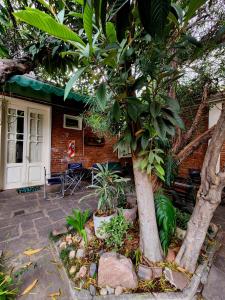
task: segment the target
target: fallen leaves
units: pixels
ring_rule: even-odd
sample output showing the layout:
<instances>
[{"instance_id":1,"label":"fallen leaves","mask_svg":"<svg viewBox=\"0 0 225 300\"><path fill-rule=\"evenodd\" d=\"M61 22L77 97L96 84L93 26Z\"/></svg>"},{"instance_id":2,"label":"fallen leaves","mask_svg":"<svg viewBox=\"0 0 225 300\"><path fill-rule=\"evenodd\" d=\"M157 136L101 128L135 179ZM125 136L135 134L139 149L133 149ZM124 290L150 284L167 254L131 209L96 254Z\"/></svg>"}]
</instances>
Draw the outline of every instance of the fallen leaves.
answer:
<instances>
[{"instance_id":1,"label":"fallen leaves","mask_svg":"<svg viewBox=\"0 0 225 300\"><path fill-rule=\"evenodd\" d=\"M30 292L36 285L38 281L39 280L35 279L22 293L21 296L25 295L29 293L30 293Z\"/></svg>"},{"instance_id":2,"label":"fallen leaves","mask_svg":"<svg viewBox=\"0 0 225 300\"><path fill-rule=\"evenodd\" d=\"M37 249L30 249L23 252L23 254L28 255L26 256L31 256L38 253L44 249L45 248L41 248Z\"/></svg>"},{"instance_id":3,"label":"fallen leaves","mask_svg":"<svg viewBox=\"0 0 225 300\"><path fill-rule=\"evenodd\" d=\"M58 296L59 297L61 296L61 292L60 288L58 292L54 292L48 295L48 298L49 296L52 300L56 300Z\"/></svg>"}]
</instances>

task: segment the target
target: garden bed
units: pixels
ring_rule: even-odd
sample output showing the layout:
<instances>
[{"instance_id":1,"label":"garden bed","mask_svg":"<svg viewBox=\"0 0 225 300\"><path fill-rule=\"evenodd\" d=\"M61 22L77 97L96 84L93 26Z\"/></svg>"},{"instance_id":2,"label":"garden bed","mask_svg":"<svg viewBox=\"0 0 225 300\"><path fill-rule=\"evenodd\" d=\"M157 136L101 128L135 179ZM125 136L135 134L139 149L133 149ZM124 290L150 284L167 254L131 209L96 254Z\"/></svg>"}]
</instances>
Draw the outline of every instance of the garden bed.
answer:
<instances>
[{"instance_id":1,"label":"garden bed","mask_svg":"<svg viewBox=\"0 0 225 300\"><path fill-rule=\"evenodd\" d=\"M130 259L133 265L138 281L137 287L133 289L123 288L118 291L115 287L111 289L110 285L103 287L98 287L98 270L100 258L106 253L111 253L116 250L106 245L106 242L95 237L94 232L94 226L91 218L87 223L85 227L88 234L88 245L85 247L83 239L73 231L68 234L62 235L55 244L55 248L64 265L69 278L74 299L103 299L107 296L108 299L143 299L192 299L197 291L202 279L205 275L211 262L212 257L216 250L217 244L215 237L217 229L212 226L211 237L208 237L202 250L198 268L194 274L189 274L177 266L170 258L166 261L158 264L153 264L141 256L139 248L139 233L138 222L135 222L132 227L128 230L123 246L115 251L126 258ZM182 277L186 277L188 283L182 290L177 288L166 279L167 272L174 272L175 276L178 272ZM149 280L144 280L139 278L139 269L141 265L152 270L156 269L160 271L160 276L153 277ZM174 238L169 249L178 249L182 243L179 239Z\"/></svg>"}]
</instances>

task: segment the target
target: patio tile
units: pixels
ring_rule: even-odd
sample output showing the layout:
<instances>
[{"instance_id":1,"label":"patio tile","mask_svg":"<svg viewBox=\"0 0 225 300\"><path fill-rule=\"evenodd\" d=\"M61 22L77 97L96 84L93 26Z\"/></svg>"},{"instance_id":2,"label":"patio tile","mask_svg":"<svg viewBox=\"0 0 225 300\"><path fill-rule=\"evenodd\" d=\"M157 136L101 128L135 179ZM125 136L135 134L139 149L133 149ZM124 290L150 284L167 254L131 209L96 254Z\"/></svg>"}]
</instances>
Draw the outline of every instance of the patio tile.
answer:
<instances>
[{"instance_id":1,"label":"patio tile","mask_svg":"<svg viewBox=\"0 0 225 300\"><path fill-rule=\"evenodd\" d=\"M48 211L47 212L48 215L52 221L57 221L65 217L66 215L66 213L61 209L56 209Z\"/></svg>"},{"instance_id":2,"label":"patio tile","mask_svg":"<svg viewBox=\"0 0 225 300\"><path fill-rule=\"evenodd\" d=\"M41 228L51 224L51 222L49 218L47 217L42 217L42 218L34 220L34 223L37 228Z\"/></svg>"},{"instance_id":3,"label":"patio tile","mask_svg":"<svg viewBox=\"0 0 225 300\"><path fill-rule=\"evenodd\" d=\"M22 231L26 231L34 228L34 224L32 220L27 220L21 223L21 227Z\"/></svg>"},{"instance_id":4,"label":"patio tile","mask_svg":"<svg viewBox=\"0 0 225 300\"><path fill-rule=\"evenodd\" d=\"M17 225L15 226L10 226L0 229L0 241L6 241L10 239L19 237L19 226Z\"/></svg>"}]
</instances>

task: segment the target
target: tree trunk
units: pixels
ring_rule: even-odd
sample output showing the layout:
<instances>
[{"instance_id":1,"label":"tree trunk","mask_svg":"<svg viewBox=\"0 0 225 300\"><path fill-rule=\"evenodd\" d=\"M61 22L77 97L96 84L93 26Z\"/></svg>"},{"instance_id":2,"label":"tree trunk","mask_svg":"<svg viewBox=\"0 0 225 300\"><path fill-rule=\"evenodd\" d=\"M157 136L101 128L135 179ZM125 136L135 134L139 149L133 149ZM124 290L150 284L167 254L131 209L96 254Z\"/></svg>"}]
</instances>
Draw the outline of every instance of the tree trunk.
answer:
<instances>
[{"instance_id":1,"label":"tree trunk","mask_svg":"<svg viewBox=\"0 0 225 300\"><path fill-rule=\"evenodd\" d=\"M134 175L135 183L137 198L138 210L139 214L140 234L140 246L143 253L146 258L151 261L154 262L162 261L163 257L156 219L154 199L152 184L149 177L146 172L141 172L136 166L137 162L133 157Z\"/></svg>"},{"instance_id":2,"label":"tree trunk","mask_svg":"<svg viewBox=\"0 0 225 300\"><path fill-rule=\"evenodd\" d=\"M176 258L175 262L190 272L194 272L199 255L207 233L208 227L215 211L221 200L221 196L222 190L225 185L225 173L223 172L216 173L216 167L220 152L225 139L225 108L223 108L218 122L214 130L214 132L206 153L201 174L201 184L197 196L196 206L195 207L193 213L189 222L187 232L184 241Z\"/></svg>"},{"instance_id":3,"label":"tree trunk","mask_svg":"<svg viewBox=\"0 0 225 300\"><path fill-rule=\"evenodd\" d=\"M24 74L30 72L34 67L30 60L26 59L28 58L25 58L21 59L1 59L0 62L0 84L4 84L7 79L11 76L15 74Z\"/></svg>"}]
</instances>

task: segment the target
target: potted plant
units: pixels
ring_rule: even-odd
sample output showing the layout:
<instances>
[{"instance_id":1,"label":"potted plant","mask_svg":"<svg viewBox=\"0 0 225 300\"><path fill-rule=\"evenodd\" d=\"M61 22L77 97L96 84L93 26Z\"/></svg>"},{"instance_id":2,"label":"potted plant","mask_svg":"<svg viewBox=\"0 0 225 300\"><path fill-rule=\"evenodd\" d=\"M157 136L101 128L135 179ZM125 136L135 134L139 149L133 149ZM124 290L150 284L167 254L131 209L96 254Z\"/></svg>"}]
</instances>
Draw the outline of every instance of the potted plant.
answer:
<instances>
[{"instance_id":1,"label":"potted plant","mask_svg":"<svg viewBox=\"0 0 225 300\"><path fill-rule=\"evenodd\" d=\"M96 174L94 177L94 184L88 187L94 188L94 192L84 197L80 200L94 195L98 197L98 207L96 212L94 212L93 217L95 234L98 238L103 239L107 236L98 230L102 225L103 222L109 222L111 218L117 215L117 210L118 200L122 193L124 193L124 189L125 185L129 180L128 178L124 178L118 175L118 171L110 170L108 163L103 165L101 164L96 164L96 169L95 167Z\"/></svg>"}]
</instances>

